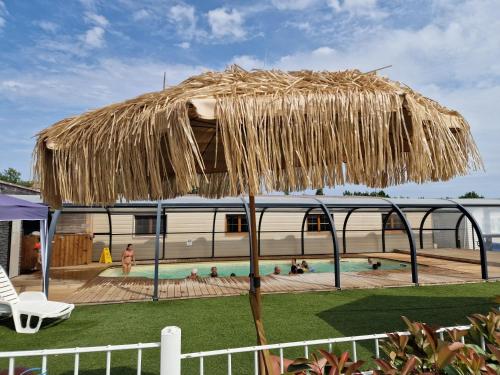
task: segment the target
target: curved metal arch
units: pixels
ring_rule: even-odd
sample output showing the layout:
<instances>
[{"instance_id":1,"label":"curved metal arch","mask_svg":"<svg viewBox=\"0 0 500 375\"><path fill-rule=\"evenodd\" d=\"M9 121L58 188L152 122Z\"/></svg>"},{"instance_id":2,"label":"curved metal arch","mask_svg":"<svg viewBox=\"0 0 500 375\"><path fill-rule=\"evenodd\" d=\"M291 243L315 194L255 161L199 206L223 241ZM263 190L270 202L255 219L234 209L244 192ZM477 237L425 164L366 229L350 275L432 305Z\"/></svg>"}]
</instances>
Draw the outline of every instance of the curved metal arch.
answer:
<instances>
[{"instance_id":1,"label":"curved metal arch","mask_svg":"<svg viewBox=\"0 0 500 375\"><path fill-rule=\"evenodd\" d=\"M463 219L465 216L465 214L463 212L458 219L455 228L455 240L456 248L460 248L459 230L459 228Z\"/></svg>"},{"instance_id":2,"label":"curved metal arch","mask_svg":"<svg viewBox=\"0 0 500 375\"><path fill-rule=\"evenodd\" d=\"M109 248L111 255L112 253L112 222L111 215L109 207L106 207L105 209L107 214L108 222L108 227L109 231L108 236Z\"/></svg>"},{"instance_id":3,"label":"curved metal arch","mask_svg":"<svg viewBox=\"0 0 500 375\"><path fill-rule=\"evenodd\" d=\"M422 220L419 227L419 232L420 248L423 249L423 227L428 216L432 213L437 210L445 209L449 209L451 207L434 207L427 211L426 213L422 219ZM462 221L465 216L465 214L456 207L454 208L457 208L461 213L461 214L458 219L455 228L455 243L457 248L460 248L460 243L459 236L458 234L460 225Z\"/></svg>"},{"instance_id":4,"label":"curved metal arch","mask_svg":"<svg viewBox=\"0 0 500 375\"><path fill-rule=\"evenodd\" d=\"M160 244L161 226L161 222L163 207L161 200L158 200L157 204L156 215L155 246L154 272L153 298L153 301L158 301L159 297L159 266Z\"/></svg>"},{"instance_id":5,"label":"curved metal arch","mask_svg":"<svg viewBox=\"0 0 500 375\"><path fill-rule=\"evenodd\" d=\"M408 237L410 248L411 269L412 273L412 282L418 286L418 270L416 249L416 245L414 236L410 225L406 217L398 205L391 201L392 200L381 198L391 204L392 208L391 213L394 212L398 215L402 222ZM383 227L383 233L384 251L385 249L385 229L388 219L391 215L387 215L386 219L384 220Z\"/></svg>"},{"instance_id":6,"label":"curved metal arch","mask_svg":"<svg viewBox=\"0 0 500 375\"><path fill-rule=\"evenodd\" d=\"M384 219L382 223L382 232L381 236L382 244L382 250L385 254L386 250L386 239L385 235L386 227L389 217L396 211L392 207L390 211L388 211L387 215Z\"/></svg>"},{"instance_id":7,"label":"curved metal arch","mask_svg":"<svg viewBox=\"0 0 500 375\"><path fill-rule=\"evenodd\" d=\"M216 220L218 209L216 208L215 207L214 212L212 226L212 236L211 253L213 259L215 256L215 228Z\"/></svg>"},{"instance_id":8,"label":"curved metal arch","mask_svg":"<svg viewBox=\"0 0 500 375\"><path fill-rule=\"evenodd\" d=\"M304 255L305 253L305 246L304 229L305 223L310 212L316 208L309 208L305 213L302 221L301 232L301 255Z\"/></svg>"},{"instance_id":9,"label":"curved metal arch","mask_svg":"<svg viewBox=\"0 0 500 375\"><path fill-rule=\"evenodd\" d=\"M438 209L440 208L438 207L433 207L425 213L420 223L419 228L419 237L420 249L422 249L424 248L423 243L423 228L426 220L428 216Z\"/></svg>"},{"instance_id":10,"label":"curved metal arch","mask_svg":"<svg viewBox=\"0 0 500 375\"><path fill-rule=\"evenodd\" d=\"M261 227L263 216L268 207L264 207L260 213L259 218L257 234L258 240L258 251L259 257L261 254Z\"/></svg>"},{"instance_id":11,"label":"curved metal arch","mask_svg":"<svg viewBox=\"0 0 500 375\"><path fill-rule=\"evenodd\" d=\"M340 289L341 285L340 280L340 258L338 246L338 240L335 227L334 221L330 211L327 207L320 199L314 198L319 204L322 210L326 216L330 226L330 230L332 237L334 256L334 264L335 266L334 271L334 275L335 287Z\"/></svg>"},{"instance_id":12,"label":"curved metal arch","mask_svg":"<svg viewBox=\"0 0 500 375\"><path fill-rule=\"evenodd\" d=\"M353 213L360 208L352 208L347 214L344 220L342 232L342 233L343 253L346 254L347 252L347 240L346 235L347 223L352 213Z\"/></svg>"},{"instance_id":13,"label":"curved metal arch","mask_svg":"<svg viewBox=\"0 0 500 375\"><path fill-rule=\"evenodd\" d=\"M163 232L162 243L162 259L165 259L166 255L166 237L168 230L168 224L166 212L166 208L163 208L162 211L163 226L162 227Z\"/></svg>"},{"instance_id":14,"label":"curved metal arch","mask_svg":"<svg viewBox=\"0 0 500 375\"><path fill-rule=\"evenodd\" d=\"M486 246L482 232L480 226L472 215L464 206L457 202L453 200L447 200L456 205L456 208L464 214L470 222L478 238L479 245L480 251L481 273L481 278L488 281L487 253L486 250Z\"/></svg>"}]
</instances>

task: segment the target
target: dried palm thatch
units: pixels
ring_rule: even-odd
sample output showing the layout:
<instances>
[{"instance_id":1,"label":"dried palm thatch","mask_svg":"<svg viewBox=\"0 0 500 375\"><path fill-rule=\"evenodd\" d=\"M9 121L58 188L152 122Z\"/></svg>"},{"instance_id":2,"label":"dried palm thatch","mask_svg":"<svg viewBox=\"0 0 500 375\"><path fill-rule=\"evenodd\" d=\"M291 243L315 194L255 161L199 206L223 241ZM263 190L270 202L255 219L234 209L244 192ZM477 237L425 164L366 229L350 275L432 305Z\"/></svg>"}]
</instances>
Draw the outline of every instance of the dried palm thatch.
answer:
<instances>
[{"instance_id":1,"label":"dried palm thatch","mask_svg":"<svg viewBox=\"0 0 500 375\"><path fill-rule=\"evenodd\" d=\"M189 79L176 86L62 120L38 134L35 152L35 173L39 180L44 200L56 207L64 201L86 204L108 204L121 197L127 200L168 198L188 193L196 189L200 195L212 197L277 190L291 191L350 183L379 187L412 181L418 183L448 179L483 166L467 122L459 113L446 108L403 85L371 73L364 73L354 70L340 72L282 71L247 71L234 66L223 72L207 72Z\"/></svg>"}]
</instances>

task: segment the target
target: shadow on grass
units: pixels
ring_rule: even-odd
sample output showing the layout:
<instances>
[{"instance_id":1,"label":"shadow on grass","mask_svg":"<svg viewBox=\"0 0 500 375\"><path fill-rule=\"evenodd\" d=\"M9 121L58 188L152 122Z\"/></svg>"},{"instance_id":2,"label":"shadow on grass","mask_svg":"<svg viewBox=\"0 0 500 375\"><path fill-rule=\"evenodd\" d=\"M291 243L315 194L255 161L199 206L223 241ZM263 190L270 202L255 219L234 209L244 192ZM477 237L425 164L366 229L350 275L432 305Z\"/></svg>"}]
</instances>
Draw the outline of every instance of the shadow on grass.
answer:
<instances>
[{"instance_id":1,"label":"shadow on grass","mask_svg":"<svg viewBox=\"0 0 500 375\"><path fill-rule=\"evenodd\" d=\"M457 324L465 324L467 321L466 317L474 313L487 312L494 304L493 299L474 297L433 297L411 296L389 296L373 295L320 312L316 315L339 331L352 334L359 330L354 326L346 327L338 324L351 315L357 316L364 315L364 322L357 323L368 323L376 328L380 327L386 329L392 326L396 328L402 326L400 316L404 315L411 319L423 321L430 324L444 325ZM360 324L357 328L363 328L366 324ZM364 334L368 332L360 332L354 334Z\"/></svg>"},{"instance_id":2,"label":"shadow on grass","mask_svg":"<svg viewBox=\"0 0 500 375\"><path fill-rule=\"evenodd\" d=\"M392 332L407 329L400 316L405 316L414 321L421 321L437 327L468 324L467 316L477 313L487 313L494 305L494 301L488 298L472 297L404 296L373 295L320 312L316 315L345 336ZM374 349L374 341L359 342L359 346L373 353Z\"/></svg>"},{"instance_id":3,"label":"shadow on grass","mask_svg":"<svg viewBox=\"0 0 500 375\"><path fill-rule=\"evenodd\" d=\"M64 322L66 320L62 319L46 319L48 318L44 319L40 328L40 331L56 326ZM0 319L0 327L4 327L10 330L15 331L16 331L14 321L12 317L8 317L10 318L6 318Z\"/></svg>"}]
</instances>

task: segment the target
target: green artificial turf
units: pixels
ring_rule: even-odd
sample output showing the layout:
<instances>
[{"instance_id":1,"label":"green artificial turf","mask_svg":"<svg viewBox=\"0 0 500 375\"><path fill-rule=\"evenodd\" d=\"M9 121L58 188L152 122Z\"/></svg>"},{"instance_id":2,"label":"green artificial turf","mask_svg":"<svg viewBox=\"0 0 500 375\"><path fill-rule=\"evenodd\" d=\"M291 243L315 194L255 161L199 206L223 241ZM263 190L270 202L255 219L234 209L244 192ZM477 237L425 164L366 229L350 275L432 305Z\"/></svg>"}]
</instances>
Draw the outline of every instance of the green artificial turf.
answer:
<instances>
[{"instance_id":1,"label":"green artificial turf","mask_svg":"<svg viewBox=\"0 0 500 375\"><path fill-rule=\"evenodd\" d=\"M269 342L274 343L385 332L404 329L400 316L405 315L411 319L439 325L467 324L466 315L478 312L484 313L494 306L494 296L500 295L500 282L458 285L376 289L310 293L265 295L263 299L265 327ZM0 322L0 351L31 349L91 346L159 341L161 328L174 324L182 329L182 349L183 353L254 345L255 333L247 296L200 299L88 306L78 306L69 320L53 326L45 327L36 335L21 335L14 331L10 320ZM112 359L115 374L135 374L136 351L125 353L114 353ZM105 365L105 353L95 355L81 355L81 374L101 374ZM56 358L49 358L49 374L72 374L73 357L61 356ZM253 355L233 355L233 374L252 374ZM159 350L154 349L144 351L143 368L145 374L157 374L159 370ZM226 358L206 359L206 374L226 373ZM183 374L198 374L198 360L185 360L183 364ZM374 344L360 343L358 354L369 358ZM39 366L39 362L20 359L15 363L19 366ZM292 358L303 354L302 350L287 350L284 355ZM7 360L0 360L0 375L7 366Z\"/></svg>"}]
</instances>

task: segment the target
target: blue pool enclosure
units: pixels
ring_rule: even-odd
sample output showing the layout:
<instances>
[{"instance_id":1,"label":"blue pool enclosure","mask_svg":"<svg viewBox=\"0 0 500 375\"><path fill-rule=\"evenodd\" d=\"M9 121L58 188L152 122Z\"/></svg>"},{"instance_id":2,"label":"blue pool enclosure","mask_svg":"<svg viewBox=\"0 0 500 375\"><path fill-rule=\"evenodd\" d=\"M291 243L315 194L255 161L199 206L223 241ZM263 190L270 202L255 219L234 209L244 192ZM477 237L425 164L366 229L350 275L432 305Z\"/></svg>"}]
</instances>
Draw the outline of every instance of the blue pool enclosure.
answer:
<instances>
[{"instance_id":1,"label":"blue pool enclosure","mask_svg":"<svg viewBox=\"0 0 500 375\"><path fill-rule=\"evenodd\" d=\"M257 223L257 245L260 250L261 234L266 231L264 219L268 213L277 212L303 215L302 226L297 228L302 254L305 248L304 233L307 229L307 217L312 214L325 215L325 230L330 232L331 259L335 265L340 264L341 253L349 255L349 242L346 234L350 231L349 222L353 215L365 212L378 212L383 214L383 221L380 229L383 253L387 249L386 237L391 230L389 221L391 217L397 217L400 226L399 231L407 236L410 259L411 281L418 286L419 281L417 258L418 251L424 248L424 232L429 231L448 232L458 248L464 248L464 241L469 241L479 256L481 279L488 280L488 253L498 249L500 241L500 200L486 199L392 199L373 197L351 197L292 195L256 196ZM193 195L153 202L149 201L140 201L124 203L119 202L112 206L103 207L66 204L59 210L52 210L47 253L48 267L50 267L51 241L55 235L58 218L62 215L74 213L91 213L107 215L109 224L109 232L100 234L108 237L108 242L110 249L114 240L113 216L141 212L156 217L152 238L154 245L154 285L153 299L157 297L157 289L160 270L159 265L166 236L174 235L164 223L167 214L178 212L201 213L210 213L213 219L212 231L208 233L207 247L211 249L214 256L217 243L215 224L217 216L230 212L238 212L248 220L249 204L247 197L238 197L218 199L208 199ZM451 222L444 227L435 227L429 228L426 224L431 216L439 213L453 213ZM332 285L338 288L342 287L340 269L336 266L332 278ZM470 226L472 238L465 239L460 237L460 229L465 223ZM422 213L420 223L411 225L407 217L412 212ZM338 214L342 214L342 221L335 220ZM248 250L252 246L248 235ZM45 276L48 290L48 271Z\"/></svg>"}]
</instances>

